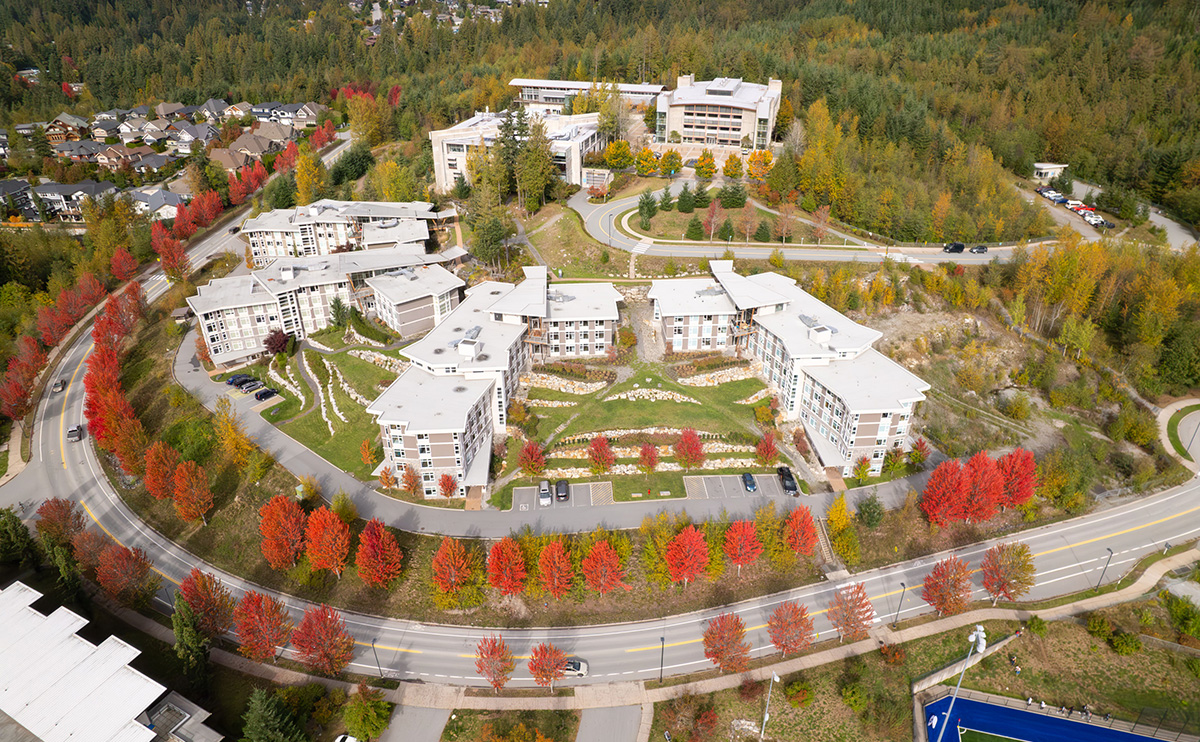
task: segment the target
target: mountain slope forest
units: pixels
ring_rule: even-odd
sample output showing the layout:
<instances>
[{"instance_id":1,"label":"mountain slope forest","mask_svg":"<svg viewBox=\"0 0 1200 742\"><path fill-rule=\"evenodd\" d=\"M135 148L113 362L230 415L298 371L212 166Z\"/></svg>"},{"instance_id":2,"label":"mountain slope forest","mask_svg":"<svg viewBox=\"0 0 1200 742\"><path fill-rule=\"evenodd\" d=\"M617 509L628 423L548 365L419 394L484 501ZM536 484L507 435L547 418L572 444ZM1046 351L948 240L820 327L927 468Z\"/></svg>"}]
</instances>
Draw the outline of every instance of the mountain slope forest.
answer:
<instances>
[{"instance_id":1,"label":"mountain slope forest","mask_svg":"<svg viewBox=\"0 0 1200 742\"><path fill-rule=\"evenodd\" d=\"M0 6L0 116L7 121L45 120L64 108L80 112L159 99L198 103L211 96L239 100L328 100L333 89L349 84L389 90L398 84L391 129L403 139L456 121L478 109L504 107L516 92L506 82L516 76L674 83L674 75L779 77L800 119L818 100L841 129L861 181L890 180L863 199L834 204L834 214L869 227L874 205L889 189L897 204L880 230L901 239L939 238L929 221L941 192L951 192L954 206L971 225L952 230L974 239L1029 236L1046 228L1011 199L980 208L998 187L992 182L953 185L953 177L992 180L991 159L1020 175L1029 175L1034 161L1068 162L1075 176L1134 192L1165 205L1193 224L1200 222L1200 6L1192 0L1025 0L941 0L933 4L890 0L761 0L552 0L546 9L532 5L506 10L501 23L468 19L457 32L422 16L420 9L449 10L426 0L402 9L409 21L384 27L373 48L363 44L370 10L356 16L345 4L254 0L108 0L29 0ZM27 87L14 74L25 65L42 69L41 84ZM62 82L86 82L88 88L72 101L63 94ZM957 159L980 164L957 174L938 174Z\"/></svg>"}]
</instances>

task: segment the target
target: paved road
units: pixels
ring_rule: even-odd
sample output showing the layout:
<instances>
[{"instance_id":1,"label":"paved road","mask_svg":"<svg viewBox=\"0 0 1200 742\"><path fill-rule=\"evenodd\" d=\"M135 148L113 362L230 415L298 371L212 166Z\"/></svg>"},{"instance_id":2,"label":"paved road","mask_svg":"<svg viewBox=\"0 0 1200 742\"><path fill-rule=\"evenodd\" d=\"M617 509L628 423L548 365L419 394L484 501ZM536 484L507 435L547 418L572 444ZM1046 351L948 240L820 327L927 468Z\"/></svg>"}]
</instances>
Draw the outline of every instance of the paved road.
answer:
<instances>
[{"instance_id":1,"label":"paved road","mask_svg":"<svg viewBox=\"0 0 1200 742\"><path fill-rule=\"evenodd\" d=\"M639 730L642 712L641 706L629 706L583 710L580 724L575 742L623 742L635 740Z\"/></svg>"},{"instance_id":2,"label":"paved road","mask_svg":"<svg viewBox=\"0 0 1200 742\"><path fill-rule=\"evenodd\" d=\"M1198 236L1187 226L1167 217L1152 207L1149 216L1149 220L1152 224L1165 230L1168 244L1175 249L1181 249L1199 240ZM1087 183L1076 179L1072 181L1074 197L1081 199L1090 191L1097 194L1104 192L1102 187ZM1086 231L1080 230L1082 234L1088 235Z\"/></svg>"}]
</instances>

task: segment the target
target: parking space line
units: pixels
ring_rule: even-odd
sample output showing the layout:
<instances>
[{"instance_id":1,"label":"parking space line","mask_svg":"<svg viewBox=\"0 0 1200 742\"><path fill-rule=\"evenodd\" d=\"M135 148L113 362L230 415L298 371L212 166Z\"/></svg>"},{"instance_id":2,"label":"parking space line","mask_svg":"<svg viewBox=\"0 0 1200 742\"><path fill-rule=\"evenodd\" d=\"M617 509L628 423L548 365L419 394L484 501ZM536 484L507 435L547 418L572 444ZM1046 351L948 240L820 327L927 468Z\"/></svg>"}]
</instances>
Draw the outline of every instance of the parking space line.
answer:
<instances>
[{"instance_id":1,"label":"parking space line","mask_svg":"<svg viewBox=\"0 0 1200 742\"><path fill-rule=\"evenodd\" d=\"M590 488L590 502L592 506L610 505L614 504L613 486L611 481L593 483Z\"/></svg>"}]
</instances>

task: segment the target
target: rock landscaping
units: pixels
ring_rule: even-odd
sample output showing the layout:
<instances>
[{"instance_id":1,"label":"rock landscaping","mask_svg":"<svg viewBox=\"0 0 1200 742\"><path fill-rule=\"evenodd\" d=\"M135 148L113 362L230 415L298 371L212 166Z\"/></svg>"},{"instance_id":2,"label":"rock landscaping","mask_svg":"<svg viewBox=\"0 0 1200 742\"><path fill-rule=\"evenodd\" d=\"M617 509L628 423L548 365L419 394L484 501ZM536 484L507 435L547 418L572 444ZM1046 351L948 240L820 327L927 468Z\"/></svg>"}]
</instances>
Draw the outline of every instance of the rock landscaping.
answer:
<instances>
[{"instance_id":1,"label":"rock landscaping","mask_svg":"<svg viewBox=\"0 0 1200 742\"><path fill-rule=\"evenodd\" d=\"M542 476L547 479L577 479L595 476L588 467L563 468L549 469ZM731 469L743 469L747 467L747 460L743 458L715 459L707 460L699 467L693 469L693 471ZM628 476L637 475L643 473L633 464L618 464L604 474L614 476ZM685 471L680 465L672 461L659 463L655 470L661 472L674 472Z\"/></svg>"},{"instance_id":2,"label":"rock landscaping","mask_svg":"<svg viewBox=\"0 0 1200 742\"><path fill-rule=\"evenodd\" d=\"M724 453L749 453L754 451L754 446L729 444L722 441L707 441L704 445L705 454ZM580 447L562 450L552 450L548 455L553 458L588 459L588 451L586 447ZM640 454L640 447L622 446L613 446L612 450L615 458L637 458ZM672 446L668 445L657 446L660 457L668 457L673 456Z\"/></svg>"},{"instance_id":3,"label":"rock landscaping","mask_svg":"<svg viewBox=\"0 0 1200 742\"><path fill-rule=\"evenodd\" d=\"M592 394L607 386L607 382L601 381L596 382L576 381L552 375L535 373L530 373L521 376L519 383L526 386L544 388L565 393L583 395Z\"/></svg>"},{"instance_id":4,"label":"rock landscaping","mask_svg":"<svg viewBox=\"0 0 1200 742\"><path fill-rule=\"evenodd\" d=\"M369 339L358 333L353 327L348 325L343 340L347 345L365 345L373 347L384 347L386 344Z\"/></svg>"},{"instance_id":5,"label":"rock landscaping","mask_svg":"<svg viewBox=\"0 0 1200 742\"><path fill-rule=\"evenodd\" d=\"M770 389L764 389L746 398L736 401L736 404L752 405L770 396Z\"/></svg>"},{"instance_id":6,"label":"rock landscaping","mask_svg":"<svg viewBox=\"0 0 1200 742\"><path fill-rule=\"evenodd\" d=\"M604 401L622 400L637 401L670 401L684 403L701 404L698 400L676 392L649 388L636 388L629 391L607 397Z\"/></svg>"},{"instance_id":7,"label":"rock landscaping","mask_svg":"<svg viewBox=\"0 0 1200 742\"><path fill-rule=\"evenodd\" d=\"M529 407L540 407L544 408L561 407L572 407L577 405L577 402L569 401L550 400L538 399L526 399L525 404Z\"/></svg>"},{"instance_id":8,"label":"rock landscaping","mask_svg":"<svg viewBox=\"0 0 1200 742\"><path fill-rule=\"evenodd\" d=\"M407 362L375 351L355 349L348 352L351 356L371 363L399 375L411 365Z\"/></svg>"},{"instance_id":9,"label":"rock landscaping","mask_svg":"<svg viewBox=\"0 0 1200 742\"><path fill-rule=\"evenodd\" d=\"M752 367L742 366L722 369L711 373L677 379L679 384L686 386L705 387L714 386L735 381L756 377L755 371Z\"/></svg>"}]
</instances>

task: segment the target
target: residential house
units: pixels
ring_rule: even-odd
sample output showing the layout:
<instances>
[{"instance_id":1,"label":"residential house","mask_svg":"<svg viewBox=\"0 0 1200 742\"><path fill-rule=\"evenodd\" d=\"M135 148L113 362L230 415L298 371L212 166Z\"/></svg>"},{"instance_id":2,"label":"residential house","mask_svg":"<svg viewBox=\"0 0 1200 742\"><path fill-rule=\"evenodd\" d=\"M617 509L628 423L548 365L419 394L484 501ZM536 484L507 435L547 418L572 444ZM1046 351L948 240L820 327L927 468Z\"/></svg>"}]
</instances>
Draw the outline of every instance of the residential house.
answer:
<instances>
[{"instance_id":1,"label":"residential house","mask_svg":"<svg viewBox=\"0 0 1200 742\"><path fill-rule=\"evenodd\" d=\"M118 127L118 135L123 139L127 141L130 139L140 139L143 134L145 128L149 122L144 118L135 116L131 116L120 123Z\"/></svg>"},{"instance_id":2,"label":"residential house","mask_svg":"<svg viewBox=\"0 0 1200 742\"><path fill-rule=\"evenodd\" d=\"M74 141L66 141L54 144L54 148L58 157L72 160L74 162L94 162L97 154L103 149L103 145L89 139Z\"/></svg>"},{"instance_id":3,"label":"residential house","mask_svg":"<svg viewBox=\"0 0 1200 742\"><path fill-rule=\"evenodd\" d=\"M177 141L183 149L190 148L193 142L200 142L201 145L206 145L220 136L220 132L213 126L207 123L199 124L186 124L178 126L178 136Z\"/></svg>"},{"instance_id":4,"label":"residential house","mask_svg":"<svg viewBox=\"0 0 1200 742\"><path fill-rule=\"evenodd\" d=\"M197 116L214 123L222 120L225 116L225 111L229 108L229 104L225 101L220 99L209 99L199 106L196 112Z\"/></svg>"},{"instance_id":5,"label":"residential house","mask_svg":"<svg viewBox=\"0 0 1200 742\"><path fill-rule=\"evenodd\" d=\"M18 581L0 591L0 614L5 628L0 637L0 738L14 742L66 742L73 739L94 742L219 742L224 738L204 723L210 714L177 693L169 690L130 666L141 651L115 636L109 636L98 646L77 634L89 621L63 606L46 616L34 607L42 594Z\"/></svg>"},{"instance_id":6,"label":"residential house","mask_svg":"<svg viewBox=\"0 0 1200 742\"><path fill-rule=\"evenodd\" d=\"M142 128L143 134L164 134L170 132L174 132L179 130L179 126L175 123L164 118L157 118L146 123Z\"/></svg>"},{"instance_id":7,"label":"residential house","mask_svg":"<svg viewBox=\"0 0 1200 742\"><path fill-rule=\"evenodd\" d=\"M7 131L0 131L0 158L7 158L9 151L9 143Z\"/></svg>"},{"instance_id":8,"label":"residential house","mask_svg":"<svg viewBox=\"0 0 1200 742\"><path fill-rule=\"evenodd\" d=\"M297 130L291 125L286 123L272 122L267 122L261 124L251 132L255 135L264 138L278 144L281 148L285 147L288 142L295 140L298 136Z\"/></svg>"},{"instance_id":9,"label":"residential house","mask_svg":"<svg viewBox=\"0 0 1200 742\"><path fill-rule=\"evenodd\" d=\"M184 105L176 102L163 102L156 105L153 109L158 118L168 119L178 116L180 111L184 110Z\"/></svg>"},{"instance_id":10,"label":"residential house","mask_svg":"<svg viewBox=\"0 0 1200 742\"><path fill-rule=\"evenodd\" d=\"M649 295L656 318L672 350L694 351L712 348L743 352L754 358L756 371L778 396L783 417L801 422L822 464L848 476L857 460L866 457L872 473L879 474L888 448L905 449L912 416L930 385L871 347L882 336L878 331L859 325L801 289L792 279L773 272L742 276L734 272L732 261L715 260L710 263L714 279L684 279L653 281Z\"/></svg>"},{"instance_id":11,"label":"residential house","mask_svg":"<svg viewBox=\"0 0 1200 742\"><path fill-rule=\"evenodd\" d=\"M67 141L78 141L88 136L89 125L87 121L79 117L64 112L57 116L44 127L45 134L50 143L55 144Z\"/></svg>"},{"instance_id":12,"label":"residential house","mask_svg":"<svg viewBox=\"0 0 1200 742\"><path fill-rule=\"evenodd\" d=\"M320 112L327 110L326 106L312 102L307 103L283 104L273 111L272 121L292 126L298 129L316 125Z\"/></svg>"},{"instance_id":13,"label":"residential house","mask_svg":"<svg viewBox=\"0 0 1200 742\"><path fill-rule=\"evenodd\" d=\"M151 221L166 220L174 219L179 206L186 204L186 200L181 196L159 186L130 189L124 192L131 200L138 214L146 214Z\"/></svg>"},{"instance_id":14,"label":"residential house","mask_svg":"<svg viewBox=\"0 0 1200 742\"><path fill-rule=\"evenodd\" d=\"M714 80L697 82L692 75L679 75L676 89L659 94L656 103L656 122L653 136L656 143L676 142L714 146L743 147L766 150L769 146L782 96L782 81L771 78L767 85L744 82L741 78L718 78Z\"/></svg>"},{"instance_id":15,"label":"residential house","mask_svg":"<svg viewBox=\"0 0 1200 742\"><path fill-rule=\"evenodd\" d=\"M254 261L260 265L278 257L325 255L347 249L355 250L409 244L423 251L429 230L420 231L402 226L406 222L436 220L439 216L428 202L348 202L323 199L308 205L286 210L272 210L246 220L242 225L241 236L249 243ZM373 235L375 229L390 230L383 238ZM363 242L364 232L368 233L368 242ZM370 230L365 226L374 223Z\"/></svg>"},{"instance_id":16,"label":"residential house","mask_svg":"<svg viewBox=\"0 0 1200 742\"><path fill-rule=\"evenodd\" d=\"M253 107L250 103L244 101L226 106L221 117L225 120L242 118L251 112Z\"/></svg>"},{"instance_id":17,"label":"residential house","mask_svg":"<svg viewBox=\"0 0 1200 742\"><path fill-rule=\"evenodd\" d=\"M193 105L186 105L171 115L174 120L182 120L191 121L192 118L199 109L199 106Z\"/></svg>"},{"instance_id":18,"label":"residential house","mask_svg":"<svg viewBox=\"0 0 1200 742\"><path fill-rule=\"evenodd\" d=\"M257 120L264 123L273 120L274 113L282 104L277 101L271 101L262 103L252 106L251 111L251 115Z\"/></svg>"},{"instance_id":19,"label":"residential house","mask_svg":"<svg viewBox=\"0 0 1200 742\"><path fill-rule=\"evenodd\" d=\"M19 211L26 220L32 221L37 219L37 212L31 198L31 187L28 181L17 179L0 180L0 203L4 204L5 208L10 208Z\"/></svg>"},{"instance_id":20,"label":"residential house","mask_svg":"<svg viewBox=\"0 0 1200 742\"><path fill-rule=\"evenodd\" d=\"M279 151L283 148L281 144L251 132L247 132L241 135L230 144L228 149L235 152L239 152L253 159L257 160L266 154Z\"/></svg>"},{"instance_id":21,"label":"residential house","mask_svg":"<svg viewBox=\"0 0 1200 742\"><path fill-rule=\"evenodd\" d=\"M152 151L148 154L143 154L132 166L134 171L142 175L153 175L166 166L179 160L181 158L168 154L153 153Z\"/></svg>"},{"instance_id":22,"label":"residential house","mask_svg":"<svg viewBox=\"0 0 1200 742\"><path fill-rule=\"evenodd\" d=\"M99 142L103 142L110 137L117 137L119 134L120 122L115 120L99 119L92 124L90 131L92 138Z\"/></svg>"},{"instance_id":23,"label":"residential house","mask_svg":"<svg viewBox=\"0 0 1200 742\"><path fill-rule=\"evenodd\" d=\"M214 148L209 153L209 160L217 163L227 170L231 171L236 170L252 162L254 160L244 153L239 151L235 151L228 148Z\"/></svg>"},{"instance_id":24,"label":"residential house","mask_svg":"<svg viewBox=\"0 0 1200 742\"><path fill-rule=\"evenodd\" d=\"M128 116L148 119L151 112L149 106L143 104L133 108L128 111Z\"/></svg>"},{"instance_id":25,"label":"residential house","mask_svg":"<svg viewBox=\"0 0 1200 742\"><path fill-rule=\"evenodd\" d=\"M125 109L112 109L110 110L101 112L94 115L93 119L95 122L104 121L111 121L119 123L129 115L129 111Z\"/></svg>"},{"instance_id":26,"label":"residential house","mask_svg":"<svg viewBox=\"0 0 1200 742\"><path fill-rule=\"evenodd\" d=\"M151 148L144 146L132 148L116 145L112 145L102 150L96 156L96 161L99 166L111 170L117 170L126 166L132 166L145 156L155 154Z\"/></svg>"},{"instance_id":27,"label":"residential house","mask_svg":"<svg viewBox=\"0 0 1200 742\"><path fill-rule=\"evenodd\" d=\"M98 182L88 179L74 184L62 184L47 182L34 187L33 192L42 200L50 214L66 222L79 222L83 221L82 208L86 201L98 198L108 193L117 193L117 188L113 183L106 181Z\"/></svg>"}]
</instances>

